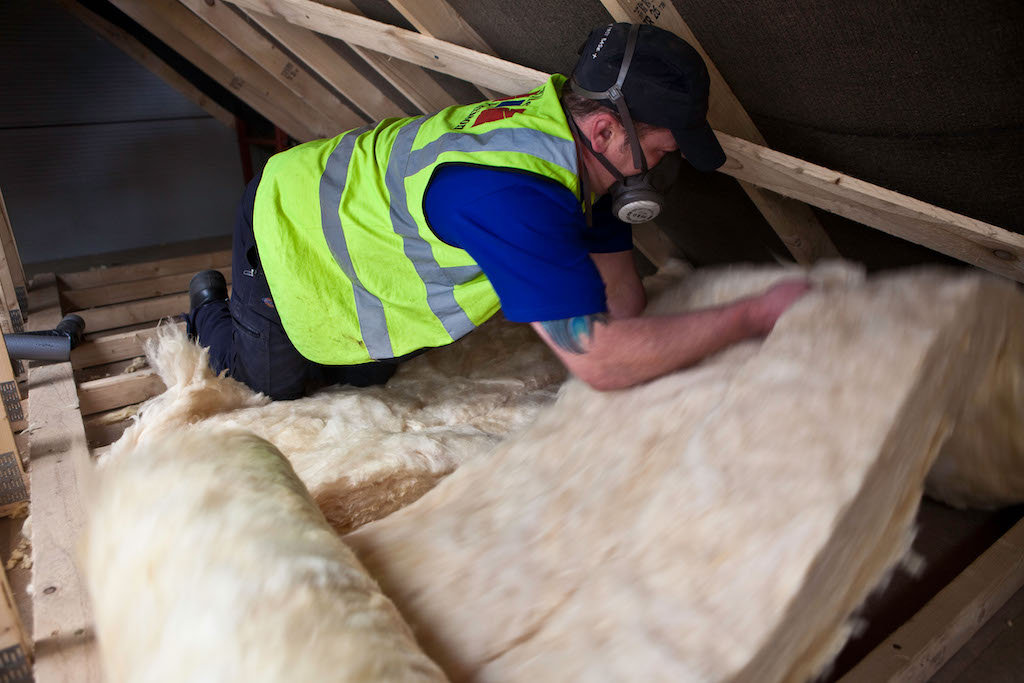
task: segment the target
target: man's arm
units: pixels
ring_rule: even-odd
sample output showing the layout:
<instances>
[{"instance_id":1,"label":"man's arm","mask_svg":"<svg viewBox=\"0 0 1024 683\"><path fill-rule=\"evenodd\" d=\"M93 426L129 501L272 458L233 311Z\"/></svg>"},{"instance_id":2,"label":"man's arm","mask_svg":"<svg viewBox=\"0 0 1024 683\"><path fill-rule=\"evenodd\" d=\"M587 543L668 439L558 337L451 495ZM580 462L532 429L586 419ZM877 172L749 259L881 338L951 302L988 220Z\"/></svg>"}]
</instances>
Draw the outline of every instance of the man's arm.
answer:
<instances>
[{"instance_id":1,"label":"man's arm","mask_svg":"<svg viewBox=\"0 0 1024 683\"><path fill-rule=\"evenodd\" d=\"M744 339L768 334L783 311L810 289L806 281L790 281L775 286L763 294L725 306L678 315L622 318L600 314L532 323L534 328L573 373L598 390L611 390L629 387L696 363L712 353Z\"/></svg>"},{"instance_id":2,"label":"man's arm","mask_svg":"<svg viewBox=\"0 0 1024 683\"><path fill-rule=\"evenodd\" d=\"M609 314L613 319L628 318L639 316L646 306L646 294L636 269L632 251L605 253L591 253L591 257L599 272L604 283Z\"/></svg>"}]
</instances>

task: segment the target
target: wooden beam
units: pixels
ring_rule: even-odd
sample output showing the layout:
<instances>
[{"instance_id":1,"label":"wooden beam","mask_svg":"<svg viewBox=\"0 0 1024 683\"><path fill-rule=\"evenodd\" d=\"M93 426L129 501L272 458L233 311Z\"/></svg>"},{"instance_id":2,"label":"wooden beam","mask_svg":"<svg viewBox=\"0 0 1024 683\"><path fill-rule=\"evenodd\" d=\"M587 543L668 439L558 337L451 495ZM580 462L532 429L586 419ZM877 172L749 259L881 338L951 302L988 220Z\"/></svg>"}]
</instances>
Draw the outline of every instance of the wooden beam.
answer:
<instances>
[{"instance_id":1,"label":"wooden beam","mask_svg":"<svg viewBox=\"0 0 1024 683\"><path fill-rule=\"evenodd\" d=\"M78 313L85 321L87 332L92 333L122 327L139 323L154 322L166 317L170 317L187 311L189 304L188 293L181 293L86 310Z\"/></svg>"},{"instance_id":2,"label":"wooden beam","mask_svg":"<svg viewBox=\"0 0 1024 683\"><path fill-rule=\"evenodd\" d=\"M237 48L243 54L257 64L281 84L331 123L332 128L326 137L331 137L343 131L363 125L366 121L346 103L308 72L303 64L294 61L241 15L218 0L178 0Z\"/></svg>"},{"instance_id":3,"label":"wooden beam","mask_svg":"<svg viewBox=\"0 0 1024 683\"><path fill-rule=\"evenodd\" d=\"M138 403L163 392L166 387L158 374L150 367L135 372L83 382L78 385L80 413L85 416Z\"/></svg>"},{"instance_id":4,"label":"wooden beam","mask_svg":"<svg viewBox=\"0 0 1024 683\"><path fill-rule=\"evenodd\" d=\"M390 4L396 9L422 34L468 48L484 54L497 56L496 52L461 16L446 0L389 0ZM501 99L503 95L516 94L511 92L501 93L485 88L481 88L488 99Z\"/></svg>"},{"instance_id":5,"label":"wooden beam","mask_svg":"<svg viewBox=\"0 0 1024 683\"><path fill-rule=\"evenodd\" d=\"M0 237L0 273L0 294L3 300L3 310L10 322L11 328L14 332L24 332L24 319L15 287L14 270L8 262L7 249L3 244L6 240ZM2 207L4 229L9 228L5 205L0 194L0 205ZM10 238L13 243L13 233L9 232ZM20 262L16 269L20 270ZM4 231L0 230L0 235Z\"/></svg>"},{"instance_id":6,"label":"wooden beam","mask_svg":"<svg viewBox=\"0 0 1024 683\"><path fill-rule=\"evenodd\" d=\"M3 566L0 566L0 591L3 595L0 599L0 665L4 681L15 683L31 683L33 679L31 663L32 643L27 634Z\"/></svg>"},{"instance_id":7,"label":"wooden beam","mask_svg":"<svg viewBox=\"0 0 1024 683\"><path fill-rule=\"evenodd\" d=\"M413 115L413 111L406 111L389 98L340 55L317 34L279 19L248 10L242 9L248 16L279 43L300 59L314 72L332 87L351 101L373 121L391 117L403 117Z\"/></svg>"},{"instance_id":8,"label":"wooden beam","mask_svg":"<svg viewBox=\"0 0 1024 683\"><path fill-rule=\"evenodd\" d=\"M92 29L126 54L208 113L213 118L230 128L235 128L235 118L233 114L207 96L134 37L74 0L60 0L63 7Z\"/></svg>"},{"instance_id":9,"label":"wooden beam","mask_svg":"<svg viewBox=\"0 0 1024 683\"><path fill-rule=\"evenodd\" d=\"M1024 281L1024 236L920 201L895 192L725 134L719 134L719 139L729 158L721 172L846 217L1017 281Z\"/></svg>"},{"instance_id":10,"label":"wooden beam","mask_svg":"<svg viewBox=\"0 0 1024 683\"><path fill-rule=\"evenodd\" d=\"M142 280L180 273L194 274L201 270L220 267L231 262L232 254L230 249L213 252L177 257L141 263L115 266L57 275L58 281L65 292L69 289L82 289L118 283Z\"/></svg>"},{"instance_id":11,"label":"wooden beam","mask_svg":"<svg viewBox=\"0 0 1024 683\"><path fill-rule=\"evenodd\" d=\"M328 135L335 129L334 125L278 83L268 74L197 17L174 0L110 0L113 4L202 71L232 92L258 112L298 140L307 141Z\"/></svg>"},{"instance_id":12,"label":"wooden beam","mask_svg":"<svg viewBox=\"0 0 1024 683\"><path fill-rule=\"evenodd\" d=\"M21 509L29 499L29 480L14 435L13 427L15 423L23 422L25 418L14 372L9 358L5 341L0 334L0 398L3 404L3 412L0 416L0 516L8 516ZM0 642L0 649L6 647Z\"/></svg>"},{"instance_id":13,"label":"wooden beam","mask_svg":"<svg viewBox=\"0 0 1024 683\"><path fill-rule=\"evenodd\" d=\"M828 210L964 260L1001 275L1019 279L1022 236L947 211L725 134L718 136L730 158L721 171L744 181ZM361 44L376 42L399 58L419 63L434 61L436 69L457 77L508 92L526 92L548 78L546 74L395 27L348 14L307 0L232 0L237 4L277 16L310 29ZM912 206L914 216L908 219L904 216L906 206ZM841 191L836 179L846 178ZM879 193L884 193L887 199L880 203ZM823 182L822 173L832 180ZM827 188L828 182L835 184L836 188ZM970 245L971 240L984 244Z\"/></svg>"},{"instance_id":14,"label":"wooden beam","mask_svg":"<svg viewBox=\"0 0 1024 683\"><path fill-rule=\"evenodd\" d=\"M31 366L28 379L34 428L30 435L31 485L32 489L33 637L35 644L35 679L37 683L71 682L98 683L102 680L92 627L92 614L83 581L77 570L74 558L84 524L79 482L88 464L88 450L70 362ZM61 317L55 278L50 274L35 277L30 293L31 330L53 329Z\"/></svg>"},{"instance_id":15,"label":"wooden beam","mask_svg":"<svg viewBox=\"0 0 1024 683\"><path fill-rule=\"evenodd\" d=\"M1020 520L920 610L841 679L840 683L923 682L931 678L1012 595L1024 585L1024 520Z\"/></svg>"},{"instance_id":16,"label":"wooden beam","mask_svg":"<svg viewBox=\"0 0 1024 683\"><path fill-rule=\"evenodd\" d=\"M99 413L83 418L89 446L93 449L92 453L96 456L96 449L113 443L122 437L124 430L133 423L132 417L138 412L138 405L133 405L111 411Z\"/></svg>"},{"instance_id":17,"label":"wooden beam","mask_svg":"<svg viewBox=\"0 0 1024 683\"><path fill-rule=\"evenodd\" d=\"M0 190L0 246L7 260L15 286L16 298L24 317L27 308L26 277L15 238L12 225L3 196Z\"/></svg>"},{"instance_id":18,"label":"wooden beam","mask_svg":"<svg viewBox=\"0 0 1024 683\"><path fill-rule=\"evenodd\" d=\"M656 2L652 0L600 0L616 21L622 22L651 24L676 34L694 47L703 59L707 67L711 84L708 121L715 129L761 145L767 144L747 113L695 36L671 2ZM839 257L838 251L809 207L792 200L765 191L754 185L741 181L741 186L798 262L808 264L822 258Z\"/></svg>"},{"instance_id":19,"label":"wooden beam","mask_svg":"<svg viewBox=\"0 0 1024 683\"><path fill-rule=\"evenodd\" d=\"M65 312L71 312L96 307L187 291L193 273L186 272L149 279L106 285L84 289L69 290L62 293L62 302ZM217 266L230 284L231 272L230 263Z\"/></svg>"},{"instance_id":20,"label":"wooden beam","mask_svg":"<svg viewBox=\"0 0 1024 683\"><path fill-rule=\"evenodd\" d=\"M512 64L504 60L411 31L351 14L307 0L231 0L235 5L273 16L278 16L294 24L335 37L347 42L377 50L401 59L502 92L519 93L529 91L545 81L549 76L540 71Z\"/></svg>"},{"instance_id":21,"label":"wooden beam","mask_svg":"<svg viewBox=\"0 0 1024 683\"><path fill-rule=\"evenodd\" d=\"M0 401L3 405L3 412L0 416L0 421L5 422L8 429L13 431L26 421L25 411L18 386L17 372L10 359L3 335L0 335ZM6 454L13 450L16 457L18 469L22 468L21 458L13 438L7 439L6 433L0 433L0 469L8 465ZM0 488L0 498L3 498L2 487ZM4 432L4 428L0 425L0 432ZM13 468L8 468L8 472L13 472ZM28 479L23 477L26 485Z\"/></svg>"},{"instance_id":22,"label":"wooden beam","mask_svg":"<svg viewBox=\"0 0 1024 683\"><path fill-rule=\"evenodd\" d=\"M74 369L78 369L111 363L143 355L145 343L156 336L158 328L152 327L147 329L114 334L101 337L82 343L71 352L71 362ZM184 323L177 322L172 324L184 330Z\"/></svg>"},{"instance_id":23,"label":"wooden beam","mask_svg":"<svg viewBox=\"0 0 1024 683\"><path fill-rule=\"evenodd\" d=\"M414 105L418 109L418 113L432 113L459 103L422 68L405 61L392 59L390 55L386 55L359 45L349 44L348 47L354 51ZM325 4L358 16L364 16L351 0L325 0ZM256 12L249 16L260 14Z\"/></svg>"}]
</instances>

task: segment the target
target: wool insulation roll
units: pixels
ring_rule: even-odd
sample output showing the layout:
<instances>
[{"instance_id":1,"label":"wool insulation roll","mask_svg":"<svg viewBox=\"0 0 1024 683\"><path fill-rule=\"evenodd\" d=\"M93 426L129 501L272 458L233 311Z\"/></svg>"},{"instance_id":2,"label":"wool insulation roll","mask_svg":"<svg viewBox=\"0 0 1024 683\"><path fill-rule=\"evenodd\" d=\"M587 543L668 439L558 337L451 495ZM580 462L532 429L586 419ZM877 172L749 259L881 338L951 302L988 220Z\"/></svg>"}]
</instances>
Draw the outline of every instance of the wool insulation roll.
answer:
<instances>
[{"instance_id":1,"label":"wool insulation roll","mask_svg":"<svg viewBox=\"0 0 1024 683\"><path fill-rule=\"evenodd\" d=\"M384 516L418 498L467 459L487 454L506 436L527 426L544 407L551 404L567 374L564 366L528 326L494 319L458 342L426 353L401 365L397 373L386 385L358 388L343 386L329 387L301 399L273 402L230 377L214 375L208 364L208 351L189 341L182 330L167 325L147 348L147 356L168 389L144 404L136 420L110 450L110 458L196 425L241 429L267 439L285 455L333 527L342 533Z\"/></svg>"},{"instance_id":2,"label":"wool insulation roll","mask_svg":"<svg viewBox=\"0 0 1024 683\"><path fill-rule=\"evenodd\" d=\"M84 547L84 568L94 608L96 632L106 681L114 683L203 682L444 681L441 671L422 653L397 610L330 527L286 459L269 443L244 431L197 427L164 436L107 459L97 472Z\"/></svg>"}]
</instances>

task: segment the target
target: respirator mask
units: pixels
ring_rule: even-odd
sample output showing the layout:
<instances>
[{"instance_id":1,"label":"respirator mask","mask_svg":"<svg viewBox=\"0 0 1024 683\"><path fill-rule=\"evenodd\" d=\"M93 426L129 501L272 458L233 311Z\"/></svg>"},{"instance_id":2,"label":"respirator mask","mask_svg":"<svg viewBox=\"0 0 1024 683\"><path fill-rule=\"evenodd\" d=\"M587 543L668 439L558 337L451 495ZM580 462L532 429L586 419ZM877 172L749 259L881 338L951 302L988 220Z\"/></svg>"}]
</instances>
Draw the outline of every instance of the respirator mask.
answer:
<instances>
[{"instance_id":1,"label":"respirator mask","mask_svg":"<svg viewBox=\"0 0 1024 683\"><path fill-rule=\"evenodd\" d=\"M612 214L623 222L634 224L647 222L657 217L664 208L664 197L657 187L667 187L672 179L673 171L678 172L678 155L666 155L656 174L649 168L623 93L621 89L629 69L637 40L640 25L633 25L629 32L623 58L615 84L604 91L591 91L580 86L574 74L569 85L576 94L591 100L608 100L614 105L624 127L631 149L634 168L640 169L640 173L626 177L600 153L595 152L589 139L579 131L571 115L567 116L570 127L591 153L609 172L616 180L609 190L612 200ZM587 186L584 170L584 191L587 217L589 224L591 207L591 194Z\"/></svg>"}]
</instances>

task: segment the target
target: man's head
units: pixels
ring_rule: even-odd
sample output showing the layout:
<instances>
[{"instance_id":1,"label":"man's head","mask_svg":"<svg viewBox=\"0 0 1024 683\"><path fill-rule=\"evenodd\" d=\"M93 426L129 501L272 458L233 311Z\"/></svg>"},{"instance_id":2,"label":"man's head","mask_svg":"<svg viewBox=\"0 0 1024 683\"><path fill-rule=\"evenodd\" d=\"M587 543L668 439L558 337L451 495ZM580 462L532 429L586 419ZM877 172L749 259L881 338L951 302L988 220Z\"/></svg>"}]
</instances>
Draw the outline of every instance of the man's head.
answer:
<instances>
[{"instance_id":1,"label":"man's head","mask_svg":"<svg viewBox=\"0 0 1024 683\"><path fill-rule=\"evenodd\" d=\"M709 78L703 61L694 48L673 34L649 25L641 25L637 28L634 46L628 50L632 25L621 23L597 28L588 37L572 75L571 84L573 92L619 113L628 134L630 126L639 123L670 130L683 156L697 169L707 171L716 169L725 162L725 155L706 120L708 106ZM643 131L637 130L637 140Z\"/></svg>"}]
</instances>

